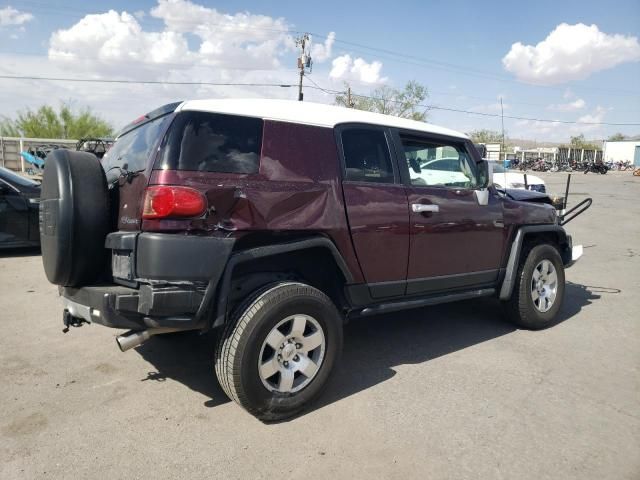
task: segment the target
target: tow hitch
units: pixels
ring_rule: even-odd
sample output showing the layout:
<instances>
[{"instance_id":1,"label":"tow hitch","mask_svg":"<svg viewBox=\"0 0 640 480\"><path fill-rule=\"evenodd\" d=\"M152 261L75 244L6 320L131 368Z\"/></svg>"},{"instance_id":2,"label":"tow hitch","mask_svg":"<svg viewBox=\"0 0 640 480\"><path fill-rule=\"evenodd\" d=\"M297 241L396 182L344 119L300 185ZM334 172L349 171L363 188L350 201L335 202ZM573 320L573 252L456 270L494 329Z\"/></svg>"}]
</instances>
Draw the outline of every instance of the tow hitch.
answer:
<instances>
[{"instance_id":1,"label":"tow hitch","mask_svg":"<svg viewBox=\"0 0 640 480\"><path fill-rule=\"evenodd\" d=\"M87 321L87 320L73 316L69 310L65 309L63 312L63 321L64 327L62 331L63 333L67 333L69 331L69 327L81 327L83 323L91 323Z\"/></svg>"}]
</instances>

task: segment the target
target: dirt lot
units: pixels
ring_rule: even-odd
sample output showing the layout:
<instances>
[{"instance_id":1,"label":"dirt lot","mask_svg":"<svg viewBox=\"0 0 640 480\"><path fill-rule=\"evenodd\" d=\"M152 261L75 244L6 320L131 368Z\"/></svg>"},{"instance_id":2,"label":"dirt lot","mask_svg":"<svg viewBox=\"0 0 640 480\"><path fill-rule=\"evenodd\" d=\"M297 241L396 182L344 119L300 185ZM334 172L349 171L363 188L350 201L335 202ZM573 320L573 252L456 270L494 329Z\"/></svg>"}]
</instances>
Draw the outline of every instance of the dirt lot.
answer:
<instances>
[{"instance_id":1,"label":"dirt lot","mask_svg":"<svg viewBox=\"0 0 640 480\"><path fill-rule=\"evenodd\" d=\"M0 255L0 479L43 478L306 478L401 478L636 479L640 477L640 181L625 171L604 176L574 174L574 201L592 195L595 207L567 227L577 242L586 245L584 258L568 271L567 295L560 324L541 332L518 331L502 321L500 307L489 299L436 307L352 322L346 329L344 358L322 399L301 417L275 425L264 425L227 400L216 382L211 361L211 346L205 338L192 335L155 339L124 355L115 348L114 331L98 326L86 326L63 335L57 289L46 282L38 254L17 252ZM561 191L564 174L543 175L553 191Z\"/></svg>"}]
</instances>

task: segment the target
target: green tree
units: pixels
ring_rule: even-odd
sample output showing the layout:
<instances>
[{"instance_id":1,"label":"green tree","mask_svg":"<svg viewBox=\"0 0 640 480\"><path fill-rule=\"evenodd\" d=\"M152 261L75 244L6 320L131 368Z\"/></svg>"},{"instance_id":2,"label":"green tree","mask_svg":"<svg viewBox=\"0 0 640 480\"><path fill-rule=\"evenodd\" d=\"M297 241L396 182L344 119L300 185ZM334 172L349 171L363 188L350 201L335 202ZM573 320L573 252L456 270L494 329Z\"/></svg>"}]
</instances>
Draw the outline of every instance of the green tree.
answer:
<instances>
[{"instance_id":1,"label":"green tree","mask_svg":"<svg viewBox=\"0 0 640 480\"><path fill-rule=\"evenodd\" d=\"M622 141L626 139L626 136L621 133L616 133L608 138L608 141Z\"/></svg>"},{"instance_id":2,"label":"green tree","mask_svg":"<svg viewBox=\"0 0 640 480\"><path fill-rule=\"evenodd\" d=\"M599 146L591 142L586 141L584 134L578 134L580 135L570 137L570 148L575 149L596 150L600 148Z\"/></svg>"},{"instance_id":3,"label":"green tree","mask_svg":"<svg viewBox=\"0 0 640 480\"><path fill-rule=\"evenodd\" d=\"M496 131L485 129L480 129L468 133L469 137L471 138L474 143L485 143L483 144L492 143L502 143L502 134Z\"/></svg>"},{"instance_id":4,"label":"green tree","mask_svg":"<svg viewBox=\"0 0 640 480\"><path fill-rule=\"evenodd\" d=\"M409 81L402 90L396 89L385 85L374 90L367 96L352 94L351 98L352 104L352 108L401 117L419 121L426 121L429 108L422 104L428 97L428 91L426 87L415 81ZM335 96L335 104L341 106L350 107L347 93L342 93ZM349 88L349 84L345 84L345 89Z\"/></svg>"},{"instance_id":5,"label":"green tree","mask_svg":"<svg viewBox=\"0 0 640 480\"><path fill-rule=\"evenodd\" d=\"M75 112L66 104L62 104L58 111L49 105L44 105L35 110L28 109L23 112L19 112L14 120L5 118L0 121L0 135L7 136L22 136L28 138L79 139L85 137L105 137L113 135L113 127L107 122L95 114L88 108Z\"/></svg>"}]
</instances>

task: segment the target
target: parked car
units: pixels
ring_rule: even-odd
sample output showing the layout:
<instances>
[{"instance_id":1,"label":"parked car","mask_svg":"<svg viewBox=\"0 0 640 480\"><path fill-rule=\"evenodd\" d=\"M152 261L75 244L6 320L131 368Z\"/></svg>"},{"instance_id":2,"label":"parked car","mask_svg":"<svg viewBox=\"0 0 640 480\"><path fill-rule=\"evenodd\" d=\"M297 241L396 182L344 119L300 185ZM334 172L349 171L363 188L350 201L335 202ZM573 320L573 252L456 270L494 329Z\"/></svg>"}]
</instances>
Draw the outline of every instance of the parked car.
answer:
<instances>
[{"instance_id":1,"label":"parked car","mask_svg":"<svg viewBox=\"0 0 640 480\"><path fill-rule=\"evenodd\" d=\"M348 319L485 296L502 301L509 319L524 328L539 329L552 325L564 299L565 271L582 253L558 222L557 214L548 197L537 192L515 191L498 192L491 183L489 168L466 135L434 125L350 109L304 102L226 99L188 101L159 108L125 128L101 162L88 153L56 150L48 161L43 181L41 229L44 268L49 281L60 286L65 328L89 322L131 331L116 338L121 351L137 346L154 335L187 330L216 331L215 370L225 394L261 420L275 420L294 415L319 395L338 359L343 343L343 325ZM417 174L443 165L443 158L455 171L437 169L434 177Z\"/></svg>"},{"instance_id":2,"label":"parked car","mask_svg":"<svg viewBox=\"0 0 640 480\"><path fill-rule=\"evenodd\" d=\"M509 172L500 162L491 162L493 174L493 183L497 189L502 189L506 188L513 189L526 189L539 192L546 193L546 186L544 181L540 178L536 176L527 174L525 183L525 174L517 172Z\"/></svg>"},{"instance_id":3,"label":"parked car","mask_svg":"<svg viewBox=\"0 0 640 480\"><path fill-rule=\"evenodd\" d=\"M469 177L460 170L460 162L456 152L456 157L447 157L436 159L427 160L418 158L408 158L410 168L409 171L411 182L415 185L434 185L453 186L458 185L463 186L469 181ZM407 154L410 154L408 149L406 149Z\"/></svg>"},{"instance_id":4,"label":"parked car","mask_svg":"<svg viewBox=\"0 0 640 480\"><path fill-rule=\"evenodd\" d=\"M3 167L0 167L0 248L38 246L40 242L38 214L38 209L40 193L40 184Z\"/></svg>"}]
</instances>

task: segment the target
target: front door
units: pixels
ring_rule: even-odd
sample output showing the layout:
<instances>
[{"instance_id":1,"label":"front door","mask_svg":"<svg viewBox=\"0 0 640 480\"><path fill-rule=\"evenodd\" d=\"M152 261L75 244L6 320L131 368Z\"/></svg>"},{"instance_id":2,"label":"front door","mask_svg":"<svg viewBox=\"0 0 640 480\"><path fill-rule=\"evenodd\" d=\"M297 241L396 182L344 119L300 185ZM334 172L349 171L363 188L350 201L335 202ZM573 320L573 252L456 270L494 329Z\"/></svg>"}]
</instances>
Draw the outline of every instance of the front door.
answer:
<instances>
[{"instance_id":1,"label":"front door","mask_svg":"<svg viewBox=\"0 0 640 480\"><path fill-rule=\"evenodd\" d=\"M405 189L392 159L391 138L386 130L381 127L357 125L339 127L338 133L343 165L343 189L348 220L357 257L372 296L376 298L404 295L409 249L409 212Z\"/></svg>"},{"instance_id":2,"label":"front door","mask_svg":"<svg viewBox=\"0 0 640 480\"><path fill-rule=\"evenodd\" d=\"M27 200L22 197L18 191L7 183L0 180L0 244L4 245L8 245L28 240L29 226L29 212Z\"/></svg>"},{"instance_id":3,"label":"front door","mask_svg":"<svg viewBox=\"0 0 640 480\"><path fill-rule=\"evenodd\" d=\"M428 294L491 284L497 280L505 241L502 206L500 199L490 192L488 205L481 205L476 190L480 190L484 181L480 179L479 169L469 149L471 144L454 138L425 136L398 133L393 135L400 151L398 161L405 181L410 211L411 236L407 288L407 294Z\"/></svg>"}]
</instances>

